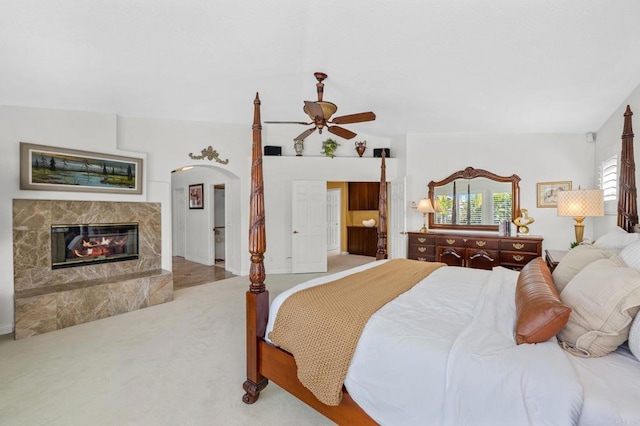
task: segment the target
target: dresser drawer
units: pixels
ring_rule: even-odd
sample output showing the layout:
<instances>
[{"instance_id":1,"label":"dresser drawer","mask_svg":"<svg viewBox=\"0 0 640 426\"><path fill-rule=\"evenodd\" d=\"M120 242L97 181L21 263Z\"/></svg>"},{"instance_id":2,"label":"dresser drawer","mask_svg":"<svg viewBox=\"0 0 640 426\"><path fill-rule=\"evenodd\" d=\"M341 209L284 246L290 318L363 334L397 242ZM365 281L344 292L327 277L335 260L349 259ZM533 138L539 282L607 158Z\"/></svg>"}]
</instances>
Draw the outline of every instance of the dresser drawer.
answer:
<instances>
[{"instance_id":1,"label":"dresser drawer","mask_svg":"<svg viewBox=\"0 0 640 426\"><path fill-rule=\"evenodd\" d=\"M466 238L465 247L470 248L486 250L498 250L500 246L500 241L495 239L473 238Z\"/></svg>"},{"instance_id":2,"label":"dresser drawer","mask_svg":"<svg viewBox=\"0 0 640 426\"><path fill-rule=\"evenodd\" d=\"M426 245L418 244L420 245L413 244L409 244L407 256L410 259L422 261L428 261L432 262L435 261L435 246L431 245Z\"/></svg>"},{"instance_id":3,"label":"dresser drawer","mask_svg":"<svg viewBox=\"0 0 640 426\"><path fill-rule=\"evenodd\" d=\"M504 251L529 252L538 253L539 243L534 241L512 241L514 240L506 241L502 240L500 244L500 249Z\"/></svg>"},{"instance_id":4,"label":"dresser drawer","mask_svg":"<svg viewBox=\"0 0 640 426\"><path fill-rule=\"evenodd\" d=\"M448 236L444 236L440 237L436 237L435 242L436 246L464 247L465 243L465 238L461 236L460 237Z\"/></svg>"},{"instance_id":5,"label":"dresser drawer","mask_svg":"<svg viewBox=\"0 0 640 426\"><path fill-rule=\"evenodd\" d=\"M425 245L433 245L436 238L432 235L410 233L409 236L409 244Z\"/></svg>"},{"instance_id":6,"label":"dresser drawer","mask_svg":"<svg viewBox=\"0 0 640 426\"><path fill-rule=\"evenodd\" d=\"M500 251L500 264L505 265L517 266L521 267L525 265L532 260L540 256L536 253L529 253L509 251Z\"/></svg>"}]
</instances>

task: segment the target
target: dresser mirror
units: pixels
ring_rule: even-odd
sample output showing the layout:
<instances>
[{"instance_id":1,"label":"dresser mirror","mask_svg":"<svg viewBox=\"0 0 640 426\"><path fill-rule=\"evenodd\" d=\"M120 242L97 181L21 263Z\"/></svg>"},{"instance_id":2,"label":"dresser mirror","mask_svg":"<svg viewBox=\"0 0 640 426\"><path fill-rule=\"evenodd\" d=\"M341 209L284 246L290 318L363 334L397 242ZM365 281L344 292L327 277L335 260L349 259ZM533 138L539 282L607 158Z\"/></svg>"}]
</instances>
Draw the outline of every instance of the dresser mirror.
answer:
<instances>
[{"instance_id":1,"label":"dresser mirror","mask_svg":"<svg viewBox=\"0 0 640 426\"><path fill-rule=\"evenodd\" d=\"M469 167L456 172L442 180L429 182L429 197L435 209L435 213L429 214L429 229L444 229L497 231L499 223L503 220L512 221L519 215L520 211L519 181L520 177L516 175L506 176L500 176L485 170Z\"/></svg>"}]
</instances>

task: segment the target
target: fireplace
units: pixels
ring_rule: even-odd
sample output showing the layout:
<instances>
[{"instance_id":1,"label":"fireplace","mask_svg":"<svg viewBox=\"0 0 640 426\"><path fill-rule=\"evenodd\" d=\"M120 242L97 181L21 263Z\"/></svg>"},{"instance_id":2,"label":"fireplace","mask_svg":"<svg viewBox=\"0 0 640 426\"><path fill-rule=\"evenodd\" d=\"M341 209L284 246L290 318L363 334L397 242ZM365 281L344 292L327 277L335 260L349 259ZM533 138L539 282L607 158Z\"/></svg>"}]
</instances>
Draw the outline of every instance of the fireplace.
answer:
<instances>
[{"instance_id":1,"label":"fireplace","mask_svg":"<svg viewBox=\"0 0 640 426\"><path fill-rule=\"evenodd\" d=\"M51 225L51 268L56 269L88 265L92 264L130 260L139 258L138 243L138 223L117 223L115 224L84 224L62 225Z\"/></svg>"}]
</instances>

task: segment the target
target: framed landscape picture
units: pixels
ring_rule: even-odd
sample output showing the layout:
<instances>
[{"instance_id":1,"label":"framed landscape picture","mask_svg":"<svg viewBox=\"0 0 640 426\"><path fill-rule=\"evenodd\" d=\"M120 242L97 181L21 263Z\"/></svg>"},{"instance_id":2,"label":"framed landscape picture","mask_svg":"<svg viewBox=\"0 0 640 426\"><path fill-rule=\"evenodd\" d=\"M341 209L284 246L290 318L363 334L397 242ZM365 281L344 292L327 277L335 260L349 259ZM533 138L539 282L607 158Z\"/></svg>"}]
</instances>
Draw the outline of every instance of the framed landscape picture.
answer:
<instances>
[{"instance_id":1,"label":"framed landscape picture","mask_svg":"<svg viewBox=\"0 0 640 426\"><path fill-rule=\"evenodd\" d=\"M137 194L142 194L142 158L136 158L40 145L20 142L20 189L29 190L91 192Z\"/></svg>"},{"instance_id":2,"label":"framed landscape picture","mask_svg":"<svg viewBox=\"0 0 640 426\"><path fill-rule=\"evenodd\" d=\"M557 208L557 192L571 190L572 188L572 181L557 181L555 182L543 182L537 183L537 207L542 208Z\"/></svg>"},{"instance_id":3,"label":"framed landscape picture","mask_svg":"<svg viewBox=\"0 0 640 426\"><path fill-rule=\"evenodd\" d=\"M189 185L189 209L204 209L203 198L203 194L204 184L199 184Z\"/></svg>"}]
</instances>

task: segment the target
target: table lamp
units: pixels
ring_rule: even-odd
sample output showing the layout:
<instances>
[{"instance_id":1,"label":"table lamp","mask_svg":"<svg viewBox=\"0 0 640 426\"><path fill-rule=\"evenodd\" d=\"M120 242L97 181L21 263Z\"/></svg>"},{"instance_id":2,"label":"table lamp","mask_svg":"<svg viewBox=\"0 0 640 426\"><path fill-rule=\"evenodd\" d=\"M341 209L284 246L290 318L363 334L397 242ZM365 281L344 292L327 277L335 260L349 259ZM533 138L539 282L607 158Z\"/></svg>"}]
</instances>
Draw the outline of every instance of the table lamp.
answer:
<instances>
[{"instance_id":1,"label":"table lamp","mask_svg":"<svg viewBox=\"0 0 640 426\"><path fill-rule=\"evenodd\" d=\"M426 221L426 217L427 213L434 213L435 211L432 204L431 200L426 198L424 198L419 201L416 211L423 213L423 226L420 230L420 232L425 233L427 232Z\"/></svg>"},{"instance_id":2,"label":"table lamp","mask_svg":"<svg viewBox=\"0 0 640 426\"><path fill-rule=\"evenodd\" d=\"M570 191L562 191L558 192L557 212L558 216L570 216L574 218L575 222L575 233L576 241L579 245L583 241L584 227L583 220L587 217L604 216L604 206L603 191L599 189L587 190L579 190Z\"/></svg>"}]
</instances>

